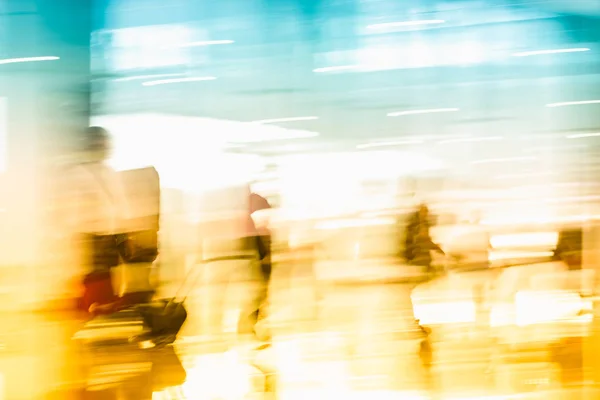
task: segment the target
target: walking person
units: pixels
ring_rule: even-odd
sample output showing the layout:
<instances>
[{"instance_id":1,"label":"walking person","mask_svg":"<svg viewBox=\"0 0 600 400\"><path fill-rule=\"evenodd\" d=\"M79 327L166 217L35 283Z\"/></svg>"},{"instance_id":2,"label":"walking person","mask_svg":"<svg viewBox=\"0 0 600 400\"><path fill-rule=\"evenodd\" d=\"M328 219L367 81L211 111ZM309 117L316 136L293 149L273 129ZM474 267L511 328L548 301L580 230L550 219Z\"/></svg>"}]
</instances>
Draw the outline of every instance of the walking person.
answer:
<instances>
[{"instance_id":1,"label":"walking person","mask_svg":"<svg viewBox=\"0 0 600 400\"><path fill-rule=\"evenodd\" d=\"M255 193L250 193L249 198L249 217L248 222L250 226L250 231L249 242L254 245L259 256L259 262L250 267L255 269L252 275L257 278L255 287L252 294L248 309L242 311L238 324L238 333L244 335L252 334L251 335L263 342L269 343L271 339L268 329L258 329L259 322L267 317L268 310L269 291L272 273L271 248L271 234L268 219L263 212L272 208L265 198Z\"/></svg>"},{"instance_id":2,"label":"walking person","mask_svg":"<svg viewBox=\"0 0 600 400\"><path fill-rule=\"evenodd\" d=\"M444 255L444 251L433 241L430 235L430 227L431 225L429 209L425 204L421 204L416 212L411 215L406 228L405 243L405 259L412 265L425 267L428 276L432 277L435 272L432 266L432 257L431 252L435 251Z\"/></svg>"},{"instance_id":3,"label":"walking person","mask_svg":"<svg viewBox=\"0 0 600 400\"><path fill-rule=\"evenodd\" d=\"M84 131L81 145L83 159L67 167L63 172L57 186L55 228L63 232L69 243L69 250L74 256L75 265L67 267L79 268L76 273L81 276L82 291L77 306L83 311L93 314L114 312L120 305L148 300L149 286L149 275L146 283L142 273L137 276L136 292L145 292L143 298L121 298L114 290L113 271L122 261L135 263L143 252L143 262L156 258L158 224L154 227L142 229L133 229L129 200L122 179L122 175L107 164L113 146L108 131L100 127L90 127ZM142 240L137 231L144 231Z\"/></svg>"}]
</instances>

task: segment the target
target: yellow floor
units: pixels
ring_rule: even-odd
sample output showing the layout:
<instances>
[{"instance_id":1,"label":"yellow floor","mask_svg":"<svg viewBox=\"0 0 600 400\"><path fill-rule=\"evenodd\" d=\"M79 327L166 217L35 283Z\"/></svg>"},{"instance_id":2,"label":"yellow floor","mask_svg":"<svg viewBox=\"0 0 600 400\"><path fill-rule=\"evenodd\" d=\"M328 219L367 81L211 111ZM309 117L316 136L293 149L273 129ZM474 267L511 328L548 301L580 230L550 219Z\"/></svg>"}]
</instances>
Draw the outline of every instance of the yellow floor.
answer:
<instances>
[{"instance_id":1,"label":"yellow floor","mask_svg":"<svg viewBox=\"0 0 600 400\"><path fill-rule=\"evenodd\" d=\"M12 400L29 399L244 399L248 398L311 399L498 399L520 398L543 399L599 398L589 391L584 398L580 386L586 380L588 387L595 377L583 367L592 366L599 347L597 339L570 342L560 349L543 348L505 355L484 335L432 342L430 352L421 348L421 339L413 322L409 295L413 284L318 285L317 291L309 274L297 274L290 279L274 277L270 320L274 335L272 348L250 353L246 344L237 342L233 331L242 293L249 288L247 283L201 285L188 300L189 320L175 346L162 349L142 350L133 345L81 345L70 339L82 323L63 315L29 315L5 313L1 315L0 350L0 399ZM575 362L583 354L583 363ZM220 309L210 304L223 304Z\"/></svg>"}]
</instances>

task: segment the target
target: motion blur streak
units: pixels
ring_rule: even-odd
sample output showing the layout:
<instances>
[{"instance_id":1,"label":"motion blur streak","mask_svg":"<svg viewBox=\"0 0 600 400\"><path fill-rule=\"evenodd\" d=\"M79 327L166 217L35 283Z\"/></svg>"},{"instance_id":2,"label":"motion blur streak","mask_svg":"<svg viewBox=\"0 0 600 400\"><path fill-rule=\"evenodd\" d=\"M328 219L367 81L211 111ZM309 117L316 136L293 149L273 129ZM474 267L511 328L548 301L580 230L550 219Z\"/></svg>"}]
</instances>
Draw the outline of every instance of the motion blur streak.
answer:
<instances>
[{"instance_id":1,"label":"motion blur streak","mask_svg":"<svg viewBox=\"0 0 600 400\"><path fill-rule=\"evenodd\" d=\"M568 102L550 103L545 106L551 108L560 107L574 106L581 105L585 105L600 104L600 100L584 100L582 101L574 101Z\"/></svg>"},{"instance_id":2,"label":"motion blur streak","mask_svg":"<svg viewBox=\"0 0 600 400\"><path fill-rule=\"evenodd\" d=\"M400 27L405 27L416 26L427 25L442 24L446 22L443 20L416 20L414 21L404 21L384 23L368 25L367 29L382 29Z\"/></svg>"},{"instance_id":3,"label":"motion blur streak","mask_svg":"<svg viewBox=\"0 0 600 400\"><path fill-rule=\"evenodd\" d=\"M2 64L23 63L32 62L51 61L55 61L60 59L60 57L54 56L40 56L38 57L32 57L16 58L0 59L0 65Z\"/></svg>"},{"instance_id":4,"label":"motion blur streak","mask_svg":"<svg viewBox=\"0 0 600 400\"><path fill-rule=\"evenodd\" d=\"M600 1L543 0L257 0L1 0L0 9L0 400L93 400L301 400L600 399L600 67Z\"/></svg>"},{"instance_id":5,"label":"motion blur streak","mask_svg":"<svg viewBox=\"0 0 600 400\"><path fill-rule=\"evenodd\" d=\"M412 110L405 111L393 112L388 114L389 117L394 117L410 115L426 114L435 113L436 113L456 112L460 110L457 108L439 108L437 109Z\"/></svg>"},{"instance_id":6,"label":"motion blur streak","mask_svg":"<svg viewBox=\"0 0 600 400\"><path fill-rule=\"evenodd\" d=\"M218 78L212 77L187 77L185 78L177 78L157 80L144 82L141 84L144 86L153 86L177 83L193 82L208 81L216 80Z\"/></svg>"},{"instance_id":7,"label":"motion blur streak","mask_svg":"<svg viewBox=\"0 0 600 400\"><path fill-rule=\"evenodd\" d=\"M518 57L525 57L538 55L557 54L565 53L586 52L591 50L588 48L570 48L568 49L541 50L524 52L514 53L513 56Z\"/></svg>"}]
</instances>

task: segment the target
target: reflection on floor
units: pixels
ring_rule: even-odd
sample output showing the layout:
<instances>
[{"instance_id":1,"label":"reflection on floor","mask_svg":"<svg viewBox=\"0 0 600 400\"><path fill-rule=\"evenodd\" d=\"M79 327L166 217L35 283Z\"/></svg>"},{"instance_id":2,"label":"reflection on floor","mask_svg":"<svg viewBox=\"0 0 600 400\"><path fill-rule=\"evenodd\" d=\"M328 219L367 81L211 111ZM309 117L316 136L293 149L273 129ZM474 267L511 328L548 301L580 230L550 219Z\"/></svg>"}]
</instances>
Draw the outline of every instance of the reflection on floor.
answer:
<instances>
[{"instance_id":1,"label":"reflection on floor","mask_svg":"<svg viewBox=\"0 0 600 400\"><path fill-rule=\"evenodd\" d=\"M204 315L206 300L223 291L213 286L199 288L189 300L190 320L175 346L159 349L140 349L135 345L122 342L105 344L77 343L70 339L82 323L63 317L3 314L0 355L0 399L14 400L27 399L223 399L274 398L286 400L343 398L348 399L559 399L582 398L584 389L588 398L597 398L583 382L596 380L581 365L594 369L598 362L581 358L583 354L596 354L600 343L594 338L563 343L561 347L520 350L500 350L487 338L475 335L470 339L463 337L434 342L423 342L423 336L413 320L409 295L414 284L371 284L340 286L320 286L317 294L310 276L295 276L290 287L290 281L276 280L271 307L274 339L272 347L257 351L250 350L229 335L215 335L214 320ZM235 314L235 300L221 301L223 310ZM237 283L234 291L244 291L244 284Z\"/></svg>"}]
</instances>

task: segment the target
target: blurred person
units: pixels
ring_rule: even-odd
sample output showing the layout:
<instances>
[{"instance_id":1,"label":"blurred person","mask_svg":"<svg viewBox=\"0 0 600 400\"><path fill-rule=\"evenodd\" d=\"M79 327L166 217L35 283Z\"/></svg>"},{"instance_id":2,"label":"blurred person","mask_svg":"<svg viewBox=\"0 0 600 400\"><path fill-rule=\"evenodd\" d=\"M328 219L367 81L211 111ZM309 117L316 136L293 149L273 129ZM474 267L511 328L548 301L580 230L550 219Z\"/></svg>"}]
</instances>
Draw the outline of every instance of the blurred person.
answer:
<instances>
[{"instance_id":1,"label":"blurred person","mask_svg":"<svg viewBox=\"0 0 600 400\"><path fill-rule=\"evenodd\" d=\"M154 296L155 290L151 282L151 276L155 262L158 256L158 239L160 212L160 183L157 171L152 167L140 168L119 173L128 208L126 220L122 221L121 230L115 237L121 261L121 270L119 297L115 302L105 305L92 305L91 312L110 313L136 304L149 303Z\"/></svg>"},{"instance_id":2,"label":"blurred person","mask_svg":"<svg viewBox=\"0 0 600 400\"><path fill-rule=\"evenodd\" d=\"M406 227L405 242L405 258L407 262L413 265L421 266L426 268L428 274L432 274L432 258L431 251L436 251L444 255L443 251L438 245L434 243L430 235L431 217L428 207L422 203L417 210L410 217Z\"/></svg>"},{"instance_id":3,"label":"blurred person","mask_svg":"<svg viewBox=\"0 0 600 400\"><path fill-rule=\"evenodd\" d=\"M116 172L104 162L110 157L111 145L108 132L100 127L90 127L84 131L81 140L81 159L67 166L62 172L57 190L58 196L55 200L58 211L56 222L69 244L73 265L66 268L78 268L74 274L80 277L83 288L77 306L83 311L88 311L93 304L110 304L116 300L111 273L111 269L119 265L119 254L115 236L119 229L120 222L124 219L126 206L125 197Z\"/></svg>"},{"instance_id":4,"label":"blurred person","mask_svg":"<svg viewBox=\"0 0 600 400\"><path fill-rule=\"evenodd\" d=\"M248 220L250 234L249 241L254 244L259 255L259 262L250 268L257 268L256 273L251 275L258 277L258 285L251 298L248 309L242 311L238 323L238 333L243 335L250 334L268 343L270 340L270 334L263 330L259 331L257 328L259 322L267 317L267 312L272 271L271 250L271 233L269 227L268 215L264 212L272 207L265 198L255 193L251 192L249 196L249 211Z\"/></svg>"},{"instance_id":5,"label":"blurred person","mask_svg":"<svg viewBox=\"0 0 600 400\"><path fill-rule=\"evenodd\" d=\"M71 253L75 256L73 267L80 267L75 274L81 277L82 292L78 301L78 308L84 312L97 313L109 313L115 310L116 305L126 302L147 300L150 290L148 277L148 284L138 284L136 290L144 295L144 299L138 298L132 299L119 297L114 290L112 271L120 264L122 259L131 259L132 251L136 247L129 233L128 225L130 221L128 199L121 180L121 175L106 163L111 153L111 140L107 130L100 127L90 127L84 132L81 145L83 158L65 169L56 188L58 195L56 199L58 213L56 223L57 229L61 230L68 241Z\"/></svg>"},{"instance_id":6,"label":"blurred person","mask_svg":"<svg viewBox=\"0 0 600 400\"><path fill-rule=\"evenodd\" d=\"M556 247L554 251L553 260L562 261L568 266L570 270L579 270L582 266L583 232L582 228L564 227L560 230Z\"/></svg>"}]
</instances>

